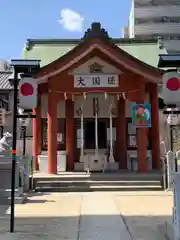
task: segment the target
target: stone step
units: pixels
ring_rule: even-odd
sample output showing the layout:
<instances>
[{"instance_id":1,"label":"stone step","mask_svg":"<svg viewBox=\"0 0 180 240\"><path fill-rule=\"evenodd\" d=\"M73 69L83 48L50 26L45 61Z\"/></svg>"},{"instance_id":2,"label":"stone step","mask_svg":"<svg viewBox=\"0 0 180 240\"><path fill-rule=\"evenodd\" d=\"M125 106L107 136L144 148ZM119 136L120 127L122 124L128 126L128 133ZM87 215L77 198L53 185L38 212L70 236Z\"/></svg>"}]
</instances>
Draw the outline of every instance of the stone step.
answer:
<instances>
[{"instance_id":1,"label":"stone step","mask_svg":"<svg viewBox=\"0 0 180 240\"><path fill-rule=\"evenodd\" d=\"M35 192L73 192L84 192L101 191L124 191L161 191L162 189L162 187L157 185L158 186L151 185L147 185L149 186L65 186L53 187L43 186L39 187L35 187Z\"/></svg>"},{"instance_id":2,"label":"stone step","mask_svg":"<svg viewBox=\"0 0 180 240\"><path fill-rule=\"evenodd\" d=\"M107 186L105 187L111 186L115 187L126 186L150 186L148 185L155 186L160 186L160 181L94 181L90 180L82 181L77 180L71 181L59 181L61 180L55 181L46 180L42 181L37 181L35 185L37 187L44 187L42 186L51 187L60 187L79 186L100 186Z\"/></svg>"},{"instance_id":3,"label":"stone step","mask_svg":"<svg viewBox=\"0 0 180 240\"><path fill-rule=\"evenodd\" d=\"M155 181L161 181L162 177L162 174L160 173L145 174L129 173L94 173L90 174L82 173L63 173L59 174L54 174L50 175L46 174L35 174L33 177L34 182L48 180L53 182L54 181L84 181L88 180L97 181L142 181L150 181L148 180Z\"/></svg>"},{"instance_id":4,"label":"stone step","mask_svg":"<svg viewBox=\"0 0 180 240\"><path fill-rule=\"evenodd\" d=\"M83 173L69 173L60 173L55 175L39 174L35 174L34 182L33 186L36 191L49 192L68 192L73 191L71 192L88 191L124 191L129 190L127 191L144 190L158 190L162 189L161 183L162 179L161 173L152 173L144 174L124 172L112 173L89 173L91 174Z\"/></svg>"}]
</instances>

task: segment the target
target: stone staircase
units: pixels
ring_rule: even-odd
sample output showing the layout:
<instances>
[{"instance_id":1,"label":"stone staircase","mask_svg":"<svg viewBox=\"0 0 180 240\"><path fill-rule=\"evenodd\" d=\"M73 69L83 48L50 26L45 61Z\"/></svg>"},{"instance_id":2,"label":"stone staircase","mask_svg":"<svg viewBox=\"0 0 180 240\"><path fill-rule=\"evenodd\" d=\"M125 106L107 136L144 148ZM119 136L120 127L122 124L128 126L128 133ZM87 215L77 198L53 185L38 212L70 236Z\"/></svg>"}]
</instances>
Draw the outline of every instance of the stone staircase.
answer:
<instances>
[{"instance_id":1,"label":"stone staircase","mask_svg":"<svg viewBox=\"0 0 180 240\"><path fill-rule=\"evenodd\" d=\"M103 191L138 191L136 190L145 191L152 190L156 191L162 190L162 173L156 172L145 174L125 172L109 173L89 173L91 174L83 173L65 173L61 173L54 175L50 175L38 173L35 174L33 180L33 187L36 192L80 192Z\"/></svg>"}]
</instances>

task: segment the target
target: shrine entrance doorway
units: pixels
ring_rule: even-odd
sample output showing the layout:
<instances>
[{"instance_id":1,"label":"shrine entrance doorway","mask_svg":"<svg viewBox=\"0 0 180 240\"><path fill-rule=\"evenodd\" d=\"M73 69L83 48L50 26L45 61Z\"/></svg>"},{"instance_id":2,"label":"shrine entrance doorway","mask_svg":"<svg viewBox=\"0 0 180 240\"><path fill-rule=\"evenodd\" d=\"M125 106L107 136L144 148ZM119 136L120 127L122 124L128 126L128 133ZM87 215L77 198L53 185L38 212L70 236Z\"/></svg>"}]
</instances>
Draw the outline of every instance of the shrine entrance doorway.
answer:
<instances>
[{"instance_id":1,"label":"shrine entrance doorway","mask_svg":"<svg viewBox=\"0 0 180 240\"><path fill-rule=\"evenodd\" d=\"M90 119L92 120L84 120L85 129L84 138L85 149L95 149L95 124L96 124L94 119ZM98 142L98 148L101 149L107 149L107 125L105 120L100 119L99 118L97 122Z\"/></svg>"}]
</instances>

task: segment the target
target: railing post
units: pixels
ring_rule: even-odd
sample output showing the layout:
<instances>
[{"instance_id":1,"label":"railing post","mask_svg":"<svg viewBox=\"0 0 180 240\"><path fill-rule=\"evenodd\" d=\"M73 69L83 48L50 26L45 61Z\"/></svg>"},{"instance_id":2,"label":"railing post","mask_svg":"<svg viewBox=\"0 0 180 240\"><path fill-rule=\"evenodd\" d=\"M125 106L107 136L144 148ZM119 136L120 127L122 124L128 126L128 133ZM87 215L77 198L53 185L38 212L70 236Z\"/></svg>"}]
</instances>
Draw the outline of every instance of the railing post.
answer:
<instances>
[{"instance_id":1,"label":"railing post","mask_svg":"<svg viewBox=\"0 0 180 240\"><path fill-rule=\"evenodd\" d=\"M172 151L168 151L166 155L167 163L167 173L168 185L168 189L171 189L172 187L172 174L175 173L175 155Z\"/></svg>"}]
</instances>

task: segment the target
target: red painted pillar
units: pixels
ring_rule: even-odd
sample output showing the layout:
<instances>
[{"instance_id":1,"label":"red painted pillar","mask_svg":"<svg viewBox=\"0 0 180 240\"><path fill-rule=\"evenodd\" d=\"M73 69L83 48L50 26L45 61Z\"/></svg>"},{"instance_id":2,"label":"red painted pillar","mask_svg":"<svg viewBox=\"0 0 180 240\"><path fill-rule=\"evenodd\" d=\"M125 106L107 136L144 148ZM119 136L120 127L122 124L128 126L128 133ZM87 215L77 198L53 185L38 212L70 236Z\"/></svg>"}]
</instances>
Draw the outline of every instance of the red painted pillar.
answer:
<instances>
[{"instance_id":1,"label":"red painted pillar","mask_svg":"<svg viewBox=\"0 0 180 240\"><path fill-rule=\"evenodd\" d=\"M32 131L33 139L32 144L33 160L34 170L37 171L39 170L38 157L38 156L41 152L41 96L42 95L38 94L38 98L37 107L36 109L33 109L33 114L36 114L36 118L33 118L32 121Z\"/></svg>"},{"instance_id":2,"label":"red painted pillar","mask_svg":"<svg viewBox=\"0 0 180 240\"><path fill-rule=\"evenodd\" d=\"M148 171L147 160L147 129L145 128L137 128L136 131L137 150L138 160L138 171L142 173L144 173ZM138 98L137 103L142 104L144 103L145 99L145 85L143 86L142 84L142 88L139 94Z\"/></svg>"},{"instance_id":3,"label":"red painted pillar","mask_svg":"<svg viewBox=\"0 0 180 240\"><path fill-rule=\"evenodd\" d=\"M147 129L145 128L137 128L136 139L137 137L137 147L138 163L138 171L144 173L148 171L147 162Z\"/></svg>"},{"instance_id":4,"label":"red painted pillar","mask_svg":"<svg viewBox=\"0 0 180 240\"><path fill-rule=\"evenodd\" d=\"M159 128L159 116L158 97L158 92L157 85L155 84L151 84L150 89L150 95L151 113L151 123L150 136L152 155L152 168L155 169L159 169L160 167L160 147Z\"/></svg>"},{"instance_id":5,"label":"red painted pillar","mask_svg":"<svg viewBox=\"0 0 180 240\"><path fill-rule=\"evenodd\" d=\"M71 170L70 171L74 169L74 144L75 140L74 131L75 127L74 126L75 121L74 120L74 103L71 99L67 99L65 102L65 107L66 125L66 147L67 165L67 170Z\"/></svg>"},{"instance_id":6,"label":"red painted pillar","mask_svg":"<svg viewBox=\"0 0 180 240\"><path fill-rule=\"evenodd\" d=\"M57 103L55 95L54 96L52 92L48 92L48 135L48 173L51 174L55 174L57 171Z\"/></svg>"},{"instance_id":7,"label":"red painted pillar","mask_svg":"<svg viewBox=\"0 0 180 240\"><path fill-rule=\"evenodd\" d=\"M127 138L126 125L126 103L124 99L122 98L120 98L117 102L117 126L116 130L117 148L117 155L119 163L120 170L121 169L127 169L127 143L126 136Z\"/></svg>"}]
</instances>

